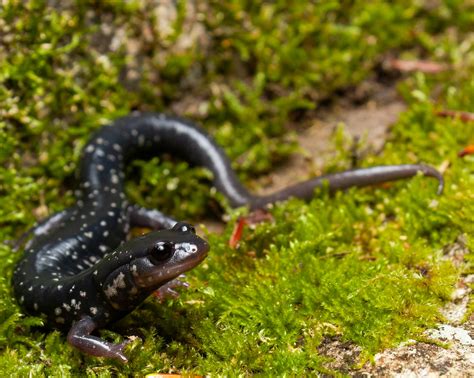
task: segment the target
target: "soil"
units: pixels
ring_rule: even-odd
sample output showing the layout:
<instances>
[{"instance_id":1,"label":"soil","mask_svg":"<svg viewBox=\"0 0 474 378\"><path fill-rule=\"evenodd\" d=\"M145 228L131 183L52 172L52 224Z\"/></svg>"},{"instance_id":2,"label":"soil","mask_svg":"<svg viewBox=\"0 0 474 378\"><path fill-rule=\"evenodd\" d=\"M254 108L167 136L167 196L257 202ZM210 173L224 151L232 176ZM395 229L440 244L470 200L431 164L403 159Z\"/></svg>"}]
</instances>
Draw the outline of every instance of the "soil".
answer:
<instances>
[{"instance_id":1,"label":"soil","mask_svg":"<svg viewBox=\"0 0 474 378\"><path fill-rule=\"evenodd\" d=\"M258 179L262 193L269 193L287 186L291 184L323 173L324 164L335 155L331 140L338 126L343 125L345 132L354 140L364 140L365 150L379 151L383 148L390 126L397 121L399 115L406 107L396 90L394 83L383 84L375 80L367 80L361 87L345 96L337 98L319 108L307 123L308 127L297 133L297 141L303 152L295 154L282 166L278 167L268 176Z\"/></svg>"}]
</instances>

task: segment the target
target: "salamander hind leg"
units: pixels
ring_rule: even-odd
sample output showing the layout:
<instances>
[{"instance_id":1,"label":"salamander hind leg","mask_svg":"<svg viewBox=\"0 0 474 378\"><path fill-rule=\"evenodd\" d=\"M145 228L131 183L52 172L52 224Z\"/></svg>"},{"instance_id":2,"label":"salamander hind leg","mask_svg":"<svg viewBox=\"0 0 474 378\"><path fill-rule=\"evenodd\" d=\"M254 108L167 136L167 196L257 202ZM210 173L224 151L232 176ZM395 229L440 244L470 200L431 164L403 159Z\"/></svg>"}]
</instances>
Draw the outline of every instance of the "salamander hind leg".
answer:
<instances>
[{"instance_id":1,"label":"salamander hind leg","mask_svg":"<svg viewBox=\"0 0 474 378\"><path fill-rule=\"evenodd\" d=\"M146 227L154 230L165 229L169 229L173 227L177 222L176 220L168 216L157 210L153 209L149 209L136 205L131 205L128 210L129 210L129 218L131 226L142 227Z\"/></svg>"},{"instance_id":2,"label":"salamander hind leg","mask_svg":"<svg viewBox=\"0 0 474 378\"><path fill-rule=\"evenodd\" d=\"M10 243L14 251L18 250L29 238L34 237L47 236L59 228L63 223L71 214L70 210L64 210L54 214L39 222L34 226L28 230L23 233L17 240ZM32 241L35 239L30 239L27 243L24 248L27 249L31 247Z\"/></svg>"},{"instance_id":3,"label":"salamander hind leg","mask_svg":"<svg viewBox=\"0 0 474 378\"><path fill-rule=\"evenodd\" d=\"M108 342L98 337L92 336L91 333L98 327L92 318L87 316L80 319L80 320L73 324L67 335L67 339L70 344L84 353L95 356L100 357L114 358L124 363L128 361L127 357L124 355L123 351L129 340L118 344Z\"/></svg>"}]
</instances>

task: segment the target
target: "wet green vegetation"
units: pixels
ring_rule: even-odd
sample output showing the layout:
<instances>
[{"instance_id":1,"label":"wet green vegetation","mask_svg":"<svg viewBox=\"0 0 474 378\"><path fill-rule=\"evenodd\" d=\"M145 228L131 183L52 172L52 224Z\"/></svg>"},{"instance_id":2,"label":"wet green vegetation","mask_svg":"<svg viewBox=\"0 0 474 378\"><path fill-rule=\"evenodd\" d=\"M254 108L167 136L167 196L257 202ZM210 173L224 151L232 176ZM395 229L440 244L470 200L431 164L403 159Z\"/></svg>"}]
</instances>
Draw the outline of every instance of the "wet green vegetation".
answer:
<instances>
[{"instance_id":1,"label":"wet green vegetation","mask_svg":"<svg viewBox=\"0 0 474 378\"><path fill-rule=\"evenodd\" d=\"M229 153L241 178L252 188L252 178L266 173L296 150L294 135L322 101L351 89L370 76L381 75L382 60L389 56L431 60L448 65L448 70L432 75L419 73L405 76L398 86L409 108L394 126L382 154L362 156L361 166L423 162L445 168L446 190L442 196L436 196L436 181L422 177L377 188L355 189L331 197L322 189L309 204L294 199L271 209L274 220L246 230L238 249L232 250L226 245L241 209L230 213L230 221L222 235L208 234L212 249L208 259L188 276L192 287L178 299L160 304L151 298L129 317L100 334L113 340L136 334L128 351L130 362L126 367L112 361L85 357L68 346L63 335L39 327L42 320L24 315L12 296L10 280L13 267L20 255L1 243L0 306L0 370L6 375L100 375L163 372L238 375L297 375L326 372L328 359L318 349L325 338L336 338L362 347L359 365L371 360L375 353L409 339L424 339L423 330L442 320L437 310L449 299L458 276L472 270L470 253L462 266L454 267L444 253L463 234L469 250L473 249L474 219L474 156L457 157L458 150L474 142L474 124L435 116L437 109L474 111L474 35L468 30L474 21L474 8L463 1L443 1L436 8L426 2L382 1L301 1L291 7L279 1L256 6L247 1L212 1L178 2L176 7L159 8L152 2L70 1L54 8L41 1L4 1L0 10L0 240L13 240L37 220L74 203L75 173L82 147L93 130L132 110L176 112L204 125ZM209 189L209 173L162 155L150 161L136 161L128 169L127 195L134 201L195 222L217 214L226 201ZM326 172L350 167L350 143L341 137L334 143L339 157L327 165Z\"/></svg>"}]
</instances>

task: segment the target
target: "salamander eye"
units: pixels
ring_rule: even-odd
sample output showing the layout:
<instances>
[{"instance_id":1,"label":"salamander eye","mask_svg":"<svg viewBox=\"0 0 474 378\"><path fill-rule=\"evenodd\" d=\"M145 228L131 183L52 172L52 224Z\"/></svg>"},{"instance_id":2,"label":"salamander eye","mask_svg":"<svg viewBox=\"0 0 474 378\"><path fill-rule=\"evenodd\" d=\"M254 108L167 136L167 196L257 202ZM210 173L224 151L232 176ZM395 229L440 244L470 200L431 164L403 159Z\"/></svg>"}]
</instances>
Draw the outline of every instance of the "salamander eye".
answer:
<instances>
[{"instance_id":1,"label":"salamander eye","mask_svg":"<svg viewBox=\"0 0 474 378\"><path fill-rule=\"evenodd\" d=\"M190 224L183 222L177 222L172 229L173 231L188 232L192 232L193 234L197 234L196 233L195 227Z\"/></svg>"},{"instance_id":2,"label":"salamander eye","mask_svg":"<svg viewBox=\"0 0 474 378\"><path fill-rule=\"evenodd\" d=\"M160 242L153 246L151 251L149 255L149 259L153 264L158 265L171 258L174 252L174 244L170 242Z\"/></svg>"}]
</instances>

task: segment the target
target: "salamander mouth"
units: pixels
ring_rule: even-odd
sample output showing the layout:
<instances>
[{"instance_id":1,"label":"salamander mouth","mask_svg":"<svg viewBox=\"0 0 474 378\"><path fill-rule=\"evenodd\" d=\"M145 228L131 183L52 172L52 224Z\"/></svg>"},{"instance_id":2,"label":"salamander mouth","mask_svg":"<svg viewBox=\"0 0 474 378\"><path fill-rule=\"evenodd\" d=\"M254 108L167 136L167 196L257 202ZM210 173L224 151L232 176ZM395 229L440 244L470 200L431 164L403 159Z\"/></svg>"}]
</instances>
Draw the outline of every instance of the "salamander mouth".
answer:
<instances>
[{"instance_id":1,"label":"salamander mouth","mask_svg":"<svg viewBox=\"0 0 474 378\"><path fill-rule=\"evenodd\" d=\"M170 275L176 275L176 276L192 269L201 263L207 256L209 249L208 243L203 241L202 245L199 246L199 252L187 257L180 262L179 263L175 262L166 270L170 272Z\"/></svg>"},{"instance_id":2,"label":"salamander mouth","mask_svg":"<svg viewBox=\"0 0 474 378\"><path fill-rule=\"evenodd\" d=\"M181 264L178 264L168 269L167 270L168 276L169 274L170 279L174 278L192 269L201 263L207 256L207 252L205 253L201 253L194 257L182 262Z\"/></svg>"}]
</instances>

